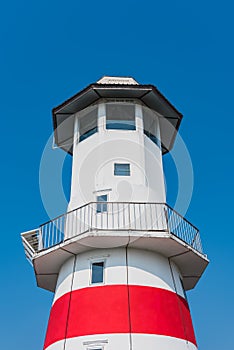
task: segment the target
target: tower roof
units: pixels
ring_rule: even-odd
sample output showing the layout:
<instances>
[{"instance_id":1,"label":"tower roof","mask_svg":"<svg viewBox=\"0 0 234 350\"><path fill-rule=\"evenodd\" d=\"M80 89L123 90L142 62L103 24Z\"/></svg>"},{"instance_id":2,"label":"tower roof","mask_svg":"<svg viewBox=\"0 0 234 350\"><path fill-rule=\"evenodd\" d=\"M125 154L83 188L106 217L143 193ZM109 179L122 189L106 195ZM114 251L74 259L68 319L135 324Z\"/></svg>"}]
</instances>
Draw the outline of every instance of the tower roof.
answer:
<instances>
[{"instance_id":1,"label":"tower roof","mask_svg":"<svg viewBox=\"0 0 234 350\"><path fill-rule=\"evenodd\" d=\"M166 98L154 85L139 84L136 80L131 77L115 77L105 76L96 82L91 84L52 110L55 141L56 145L72 155L72 149L74 125L74 114L82 110L101 99L115 98L134 99L140 100L144 105L153 110L159 115L161 136L162 147L163 153L166 153L172 149L179 126L183 116ZM64 127L59 127L63 124Z\"/></svg>"}]
</instances>

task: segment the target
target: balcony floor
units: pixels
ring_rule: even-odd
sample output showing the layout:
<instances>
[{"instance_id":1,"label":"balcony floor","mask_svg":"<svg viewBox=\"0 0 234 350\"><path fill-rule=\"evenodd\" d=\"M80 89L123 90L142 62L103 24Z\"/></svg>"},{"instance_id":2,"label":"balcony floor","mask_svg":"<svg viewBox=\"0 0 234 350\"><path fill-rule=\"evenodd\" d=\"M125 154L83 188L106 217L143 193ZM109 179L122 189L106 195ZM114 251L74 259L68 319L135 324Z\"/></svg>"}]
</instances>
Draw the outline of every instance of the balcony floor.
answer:
<instances>
[{"instance_id":1,"label":"balcony floor","mask_svg":"<svg viewBox=\"0 0 234 350\"><path fill-rule=\"evenodd\" d=\"M200 253L171 233L165 232L159 232L119 231L97 231L95 232L87 232L75 237L68 239L62 243L37 253L33 259L33 264L38 286L51 291L55 290L57 278L60 268L67 259L75 254L81 253L98 248L109 248L125 247L153 251L159 253L168 258L176 264L180 271L183 279L185 290L189 290L194 288L209 262L206 256Z\"/></svg>"}]
</instances>

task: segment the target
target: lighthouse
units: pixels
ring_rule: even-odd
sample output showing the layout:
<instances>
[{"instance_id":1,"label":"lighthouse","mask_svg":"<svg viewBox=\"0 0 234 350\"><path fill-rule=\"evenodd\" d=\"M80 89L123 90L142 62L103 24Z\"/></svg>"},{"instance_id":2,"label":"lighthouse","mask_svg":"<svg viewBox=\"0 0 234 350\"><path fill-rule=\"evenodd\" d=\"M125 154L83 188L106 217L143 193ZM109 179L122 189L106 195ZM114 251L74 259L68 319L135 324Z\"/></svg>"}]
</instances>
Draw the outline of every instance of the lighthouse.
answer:
<instances>
[{"instance_id":1,"label":"lighthouse","mask_svg":"<svg viewBox=\"0 0 234 350\"><path fill-rule=\"evenodd\" d=\"M27 258L32 264L38 286L54 293L44 345L44 350L179 350L197 350L197 344L185 291L194 289L209 262L202 249L199 230L179 213L167 204L162 157L172 149L183 116L154 85L141 85L132 77L113 77L105 76L53 109L54 138L56 145L72 156L72 166L70 199L66 213L43 224L37 229L22 233L22 240Z\"/></svg>"}]
</instances>

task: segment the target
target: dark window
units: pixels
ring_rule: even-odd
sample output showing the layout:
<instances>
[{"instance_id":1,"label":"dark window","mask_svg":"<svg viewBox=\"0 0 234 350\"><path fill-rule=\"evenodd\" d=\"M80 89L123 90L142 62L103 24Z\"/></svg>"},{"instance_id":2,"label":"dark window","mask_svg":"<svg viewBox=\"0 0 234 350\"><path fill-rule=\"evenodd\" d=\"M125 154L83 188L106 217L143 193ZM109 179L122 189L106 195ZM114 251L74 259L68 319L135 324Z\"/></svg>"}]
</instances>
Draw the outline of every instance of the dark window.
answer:
<instances>
[{"instance_id":1,"label":"dark window","mask_svg":"<svg viewBox=\"0 0 234 350\"><path fill-rule=\"evenodd\" d=\"M107 195L99 195L101 196L97 196L97 213L106 212L107 212Z\"/></svg>"},{"instance_id":2,"label":"dark window","mask_svg":"<svg viewBox=\"0 0 234 350\"><path fill-rule=\"evenodd\" d=\"M103 283L104 279L104 263L103 261L101 262L96 262L92 263L92 274L91 283Z\"/></svg>"},{"instance_id":3,"label":"dark window","mask_svg":"<svg viewBox=\"0 0 234 350\"><path fill-rule=\"evenodd\" d=\"M85 110L81 112L81 116L79 116L79 141L83 141L84 140L90 136L97 132L97 106L91 108L91 111L89 108L88 111L85 111Z\"/></svg>"},{"instance_id":4,"label":"dark window","mask_svg":"<svg viewBox=\"0 0 234 350\"><path fill-rule=\"evenodd\" d=\"M109 103L107 104L106 105L106 129L128 130L136 130L135 121L135 107L133 104Z\"/></svg>"},{"instance_id":5,"label":"dark window","mask_svg":"<svg viewBox=\"0 0 234 350\"><path fill-rule=\"evenodd\" d=\"M146 108L143 108L143 116L144 130L144 134L150 138L154 143L160 147L160 141L157 137L157 121L156 117L157 118L154 112Z\"/></svg>"},{"instance_id":6,"label":"dark window","mask_svg":"<svg viewBox=\"0 0 234 350\"><path fill-rule=\"evenodd\" d=\"M116 163L114 165L114 175L117 176L130 176L130 164L126 164Z\"/></svg>"}]
</instances>

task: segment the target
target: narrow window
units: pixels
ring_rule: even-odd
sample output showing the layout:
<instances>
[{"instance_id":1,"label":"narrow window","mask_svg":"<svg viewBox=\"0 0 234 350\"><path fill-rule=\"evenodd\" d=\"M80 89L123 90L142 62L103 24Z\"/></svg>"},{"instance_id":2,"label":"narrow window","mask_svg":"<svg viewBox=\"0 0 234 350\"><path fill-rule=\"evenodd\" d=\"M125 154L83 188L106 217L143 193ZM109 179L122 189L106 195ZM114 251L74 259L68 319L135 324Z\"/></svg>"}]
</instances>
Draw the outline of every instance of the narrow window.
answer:
<instances>
[{"instance_id":1,"label":"narrow window","mask_svg":"<svg viewBox=\"0 0 234 350\"><path fill-rule=\"evenodd\" d=\"M114 165L114 175L117 176L130 176L130 164L116 163Z\"/></svg>"},{"instance_id":2,"label":"narrow window","mask_svg":"<svg viewBox=\"0 0 234 350\"><path fill-rule=\"evenodd\" d=\"M97 196L97 210L96 208L97 213L106 212L107 212L107 195L99 195L101 196Z\"/></svg>"},{"instance_id":3,"label":"narrow window","mask_svg":"<svg viewBox=\"0 0 234 350\"><path fill-rule=\"evenodd\" d=\"M136 130L135 121L135 106L132 104L111 103L107 103L106 106L106 129L128 130Z\"/></svg>"},{"instance_id":4,"label":"narrow window","mask_svg":"<svg viewBox=\"0 0 234 350\"><path fill-rule=\"evenodd\" d=\"M103 283L104 279L104 262L102 261L98 262L93 262L91 268L92 269L91 274L91 282L92 284L97 283Z\"/></svg>"},{"instance_id":5,"label":"narrow window","mask_svg":"<svg viewBox=\"0 0 234 350\"><path fill-rule=\"evenodd\" d=\"M95 106L90 109L82 111L81 114L81 116L79 116L79 140L80 142L84 140L90 136L97 132L97 106Z\"/></svg>"},{"instance_id":6,"label":"narrow window","mask_svg":"<svg viewBox=\"0 0 234 350\"><path fill-rule=\"evenodd\" d=\"M160 141L157 137L157 118L154 112L150 110L147 108L143 108L143 114L144 130L144 134L150 138L154 143L160 147Z\"/></svg>"}]
</instances>

